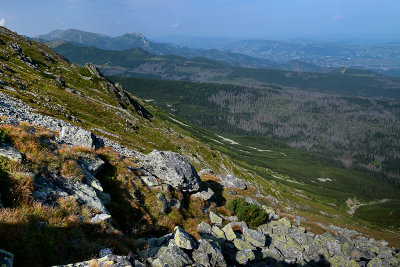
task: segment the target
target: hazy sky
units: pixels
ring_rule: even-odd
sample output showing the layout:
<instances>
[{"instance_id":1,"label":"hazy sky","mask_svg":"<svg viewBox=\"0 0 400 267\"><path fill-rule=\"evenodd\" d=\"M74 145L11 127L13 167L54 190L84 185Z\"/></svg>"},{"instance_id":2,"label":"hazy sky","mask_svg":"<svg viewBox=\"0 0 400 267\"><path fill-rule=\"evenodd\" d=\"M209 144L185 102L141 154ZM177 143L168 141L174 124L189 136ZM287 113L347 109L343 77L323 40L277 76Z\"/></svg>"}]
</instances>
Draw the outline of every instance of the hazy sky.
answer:
<instances>
[{"instance_id":1,"label":"hazy sky","mask_svg":"<svg viewBox=\"0 0 400 267\"><path fill-rule=\"evenodd\" d=\"M73 28L115 36L128 32L140 32L150 37L170 35L201 36L219 36L276 39L283 38L306 38L339 39L346 38L391 39L400 40L400 0L0 0L0 24L20 33L32 36L49 32L56 29L68 29Z\"/></svg>"}]
</instances>

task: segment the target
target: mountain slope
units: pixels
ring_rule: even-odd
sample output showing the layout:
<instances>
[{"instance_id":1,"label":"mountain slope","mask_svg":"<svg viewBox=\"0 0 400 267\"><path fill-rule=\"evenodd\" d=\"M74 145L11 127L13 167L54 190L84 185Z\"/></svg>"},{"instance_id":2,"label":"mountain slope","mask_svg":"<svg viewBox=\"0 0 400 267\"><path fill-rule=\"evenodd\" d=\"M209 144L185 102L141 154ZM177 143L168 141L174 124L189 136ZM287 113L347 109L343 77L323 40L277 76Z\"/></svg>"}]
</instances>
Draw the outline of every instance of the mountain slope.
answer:
<instances>
[{"instance_id":1,"label":"mountain slope","mask_svg":"<svg viewBox=\"0 0 400 267\"><path fill-rule=\"evenodd\" d=\"M218 219L225 224L236 214L240 218L243 234L235 233L236 241L223 240L207 241L218 255L218 259L232 265L245 262L240 248L257 246L262 250L281 248L285 252L258 258L249 257L246 261L267 261L272 259L279 263L292 258L292 250L286 250L286 244L293 244L294 236L301 236L301 245L295 245L299 252L296 263L303 264L307 261L320 261L319 250L323 251L328 261L361 262L365 259L375 262L397 262L396 250L380 242L363 237L363 233L387 240L398 247L398 234L383 229L371 230L365 221L354 219L342 209L328 204L303 191L269 179L274 174L290 181L290 177L273 172L263 177L239 165L240 159L235 160L195 138L198 132L175 117L147 104L108 80L91 64L80 67L69 62L43 44L28 40L0 26L0 79L0 110L1 114L0 137L0 190L1 194L0 227L1 246L0 261L9 260L10 255L2 249L15 253L15 266L49 266L90 259L102 248L102 256L111 252L130 256L110 255L97 261L86 262L85 265L117 263L127 266L135 264L135 260L162 265L180 260L193 263L209 257L200 244L211 238L198 229L197 224L218 231L220 238L225 236ZM271 234L274 247L261 242L251 245L253 235L266 238L265 233L253 227L261 223L278 233L285 231L285 236ZM326 251L329 244L341 249L341 236L352 246L349 255L341 255L341 250ZM316 250L309 250L311 258L302 258L308 240ZM338 240L329 233L315 235L329 230L338 235ZM241 216L242 212L258 214L255 218L251 216ZM213 170L204 170L199 178L196 171L204 168ZM238 208L227 209L232 201ZM243 200L252 201L252 205L244 204ZM329 223L336 223L342 227L333 227ZM206 138L216 138L204 132ZM284 218L278 220L275 211ZM263 210L256 203L267 206ZM211 189L214 195L208 198ZM384 259L377 257L382 252ZM254 228L247 231L247 225ZM195 193L199 186L202 191ZM354 200L355 205L363 204Z\"/></svg>"}]
</instances>

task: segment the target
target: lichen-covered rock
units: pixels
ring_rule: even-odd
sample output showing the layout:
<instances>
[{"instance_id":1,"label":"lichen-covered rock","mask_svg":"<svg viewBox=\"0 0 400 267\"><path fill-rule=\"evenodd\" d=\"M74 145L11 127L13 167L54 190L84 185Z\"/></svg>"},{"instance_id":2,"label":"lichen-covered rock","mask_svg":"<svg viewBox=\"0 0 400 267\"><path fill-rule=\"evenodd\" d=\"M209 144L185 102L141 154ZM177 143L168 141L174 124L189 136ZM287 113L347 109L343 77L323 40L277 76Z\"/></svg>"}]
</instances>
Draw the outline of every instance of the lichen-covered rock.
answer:
<instances>
[{"instance_id":1,"label":"lichen-covered rock","mask_svg":"<svg viewBox=\"0 0 400 267\"><path fill-rule=\"evenodd\" d=\"M183 191L187 191L191 192L199 190L201 183L201 181L196 171L192 165L185 158L178 154L170 151L160 151L154 150L146 157L143 163L143 168L150 172L153 175L159 178L165 183L169 184L174 187L181 189Z\"/></svg>"},{"instance_id":2,"label":"lichen-covered rock","mask_svg":"<svg viewBox=\"0 0 400 267\"><path fill-rule=\"evenodd\" d=\"M120 256L112 254L109 254L105 256L98 259L94 259L87 261L66 265L60 265L59 267L65 266L72 267L86 267L97 266L118 267L133 267L132 262L134 262L132 258L128 256Z\"/></svg>"},{"instance_id":3,"label":"lichen-covered rock","mask_svg":"<svg viewBox=\"0 0 400 267\"><path fill-rule=\"evenodd\" d=\"M219 225L222 225L222 221L223 221L222 217L211 211L210 210L209 217L211 221L211 223L221 226Z\"/></svg>"},{"instance_id":4,"label":"lichen-covered rock","mask_svg":"<svg viewBox=\"0 0 400 267\"><path fill-rule=\"evenodd\" d=\"M198 224L198 229L200 234L210 234L212 233L212 229L211 225L208 224L204 222L200 222L202 223Z\"/></svg>"},{"instance_id":5,"label":"lichen-covered rock","mask_svg":"<svg viewBox=\"0 0 400 267\"><path fill-rule=\"evenodd\" d=\"M297 243L294 239L289 236L281 235L274 235L272 238L272 243L269 248L275 248L282 254L284 258L287 263L292 263L301 262L303 259L303 252L304 248Z\"/></svg>"},{"instance_id":6,"label":"lichen-covered rock","mask_svg":"<svg viewBox=\"0 0 400 267\"><path fill-rule=\"evenodd\" d=\"M64 142L71 145L97 149L103 147L104 143L102 139L98 138L92 133L79 127L73 126L63 126L60 133L59 139Z\"/></svg>"},{"instance_id":7,"label":"lichen-covered rock","mask_svg":"<svg viewBox=\"0 0 400 267\"><path fill-rule=\"evenodd\" d=\"M163 267L168 266L175 267L181 267L193 264L193 262L188 255L183 252L175 243L176 242L170 242L168 246L169 247L161 247L156 256L156 259L152 262L152 266L157 267Z\"/></svg>"},{"instance_id":8,"label":"lichen-covered rock","mask_svg":"<svg viewBox=\"0 0 400 267\"><path fill-rule=\"evenodd\" d=\"M219 266L223 267L227 265L222 253L221 248L216 242L202 239L200 239L199 242L199 248L193 252L192 256L194 261L202 266L208 267L215 266Z\"/></svg>"},{"instance_id":9,"label":"lichen-covered rock","mask_svg":"<svg viewBox=\"0 0 400 267\"><path fill-rule=\"evenodd\" d=\"M198 192L195 194L193 194L193 196L201 199L205 201L209 201L210 202L215 201L215 193L209 188L206 190L205 190Z\"/></svg>"},{"instance_id":10,"label":"lichen-covered rock","mask_svg":"<svg viewBox=\"0 0 400 267\"><path fill-rule=\"evenodd\" d=\"M212 229L212 235L213 235L218 238L221 239L226 239L225 236L224 231L222 231L220 227L216 226L213 226Z\"/></svg>"},{"instance_id":11,"label":"lichen-covered rock","mask_svg":"<svg viewBox=\"0 0 400 267\"><path fill-rule=\"evenodd\" d=\"M239 236L237 235L229 224L225 225L222 229L224 231L226 238L228 241L232 241L237 238L239 238Z\"/></svg>"},{"instance_id":12,"label":"lichen-covered rock","mask_svg":"<svg viewBox=\"0 0 400 267\"><path fill-rule=\"evenodd\" d=\"M263 205L262 207L264 211L268 214L268 219L271 220L276 220L280 219L280 216L275 213L275 211L270 208L266 207L268 206Z\"/></svg>"},{"instance_id":13,"label":"lichen-covered rock","mask_svg":"<svg viewBox=\"0 0 400 267\"><path fill-rule=\"evenodd\" d=\"M202 169L201 171L200 169L199 175L207 174L214 175L214 172L210 169Z\"/></svg>"},{"instance_id":14,"label":"lichen-covered rock","mask_svg":"<svg viewBox=\"0 0 400 267\"><path fill-rule=\"evenodd\" d=\"M255 247L251 244L250 243L238 238L237 238L233 240L233 243L238 250L256 250L256 247Z\"/></svg>"},{"instance_id":15,"label":"lichen-covered rock","mask_svg":"<svg viewBox=\"0 0 400 267\"><path fill-rule=\"evenodd\" d=\"M338 255L334 255L334 256L330 258L327 260L332 267L359 267L360 265L356 262L353 260L348 260L346 257ZM378 265L375 267L379 266L383 266L381 265Z\"/></svg>"},{"instance_id":16,"label":"lichen-covered rock","mask_svg":"<svg viewBox=\"0 0 400 267\"><path fill-rule=\"evenodd\" d=\"M194 249L196 245L196 242L185 230L178 226L176 226L174 230L174 237L175 243L178 247L190 250Z\"/></svg>"},{"instance_id":17,"label":"lichen-covered rock","mask_svg":"<svg viewBox=\"0 0 400 267\"><path fill-rule=\"evenodd\" d=\"M1 143L0 146L0 157L3 157L13 161L20 163L22 162L23 156L17 149L12 146L5 143Z\"/></svg>"},{"instance_id":18,"label":"lichen-covered rock","mask_svg":"<svg viewBox=\"0 0 400 267\"><path fill-rule=\"evenodd\" d=\"M247 188L246 183L242 180L233 175L226 175L228 176L219 177L221 182L220 182L224 187L231 188L238 188L242 190L244 190Z\"/></svg>"},{"instance_id":19,"label":"lichen-covered rock","mask_svg":"<svg viewBox=\"0 0 400 267\"><path fill-rule=\"evenodd\" d=\"M243 234L246 241L257 247L264 247L266 243L266 236L262 233L258 231L249 229L244 229Z\"/></svg>"},{"instance_id":20,"label":"lichen-covered rock","mask_svg":"<svg viewBox=\"0 0 400 267\"><path fill-rule=\"evenodd\" d=\"M244 265L249 261L251 261L255 259L255 255L253 251L248 249L246 250L239 250L236 254L236 261L240 264Z\"/></svg>"},{"instance_id":21,"label":"lichen-covered rock","mask_svg":"<svg viewBox=\"0 0 400 267\"><path fill-rule=\"evenodd\" d=\"M13 265L14 255L11 253L0 249L0 266L5 267L12 267Z\"/></svg>"}]
</instances>

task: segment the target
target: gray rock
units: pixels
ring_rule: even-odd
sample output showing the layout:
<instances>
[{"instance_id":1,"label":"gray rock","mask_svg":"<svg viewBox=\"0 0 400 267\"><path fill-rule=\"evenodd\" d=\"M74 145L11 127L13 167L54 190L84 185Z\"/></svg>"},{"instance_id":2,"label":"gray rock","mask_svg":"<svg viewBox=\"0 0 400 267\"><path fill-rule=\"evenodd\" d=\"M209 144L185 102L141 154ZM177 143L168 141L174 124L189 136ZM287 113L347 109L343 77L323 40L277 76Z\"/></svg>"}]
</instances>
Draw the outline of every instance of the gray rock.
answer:
<instances>
[{"instance_id":1,"label":"gray rock","mask_svg":"<svg viewBox=\"0 0 400 267\"><path fill-rule=\"evenodd\" d=\"M229 241L233 241L234 239L239 238L239 235L236 233L234 231L230 225L229 224L225 225L222 229L224 231L226 239Z\"/></svg>"},{"instance_id":2,"label":"gray rock","mask_svg":"<svg viewBox=\"0 0 400 267\"><path fill-rule=\"evenodd\" d=\"M257 201L249 197L245 197L245 200L247 204L253 204L258 206L261 207L261 204Z\"/></svg>"},{"instance_id":3,"label":"gray rock","mask_svg":"<svg viewBox=\"0 0 400 267\"><path fill-rule=\"evenodd\" d=\"M215 193L209 188L206 190L205 190L198 192L195 194L193 194L193 196L201 199L205 201L209 201L210 202L215 201Z\"/></svg>"},{"instance_id":4,"label":"gray rock","mask_svg":"<svg viewBox=\"0 0 400 267\"><path fill-rule=\"evenodd\" d=\"M262 233L258 231L249 229L244 229L243 234L244 237L246 241L257 247L264 247L266 243L266 236Z\"/></svg>"},{"instance_id":5,"label":"gray rock","mask_svg":"<svg viewBox=\"0 0 400 267\"><path fill-rule=\"evenodd\" d=\"M275 211L268 207L264 205L262 207L263 209L268 215L269 220L276 220L280 219L280 216L275 213Z\"/></svg>"},{"instance_id":6,"label":"gray rock","mask_svg":"<svg viewBox=\"0 0 400 267\"><path fill-rule=\"evenodd\" d=\"M169 203L164 195L160 193L157 194L157 199L158 199L161 206L161 212L164 214L166 214L168 210L169 206Z\"/></svg>"},{"instance_id":7,"label":"gray rock","mask_svg":"<svg viewBox=\"0 0 400 267\"><path fill-rule=\"evenodd\" d=\"M230 188L238 188L242 190L244 190L247 188L246 183L242 180L233 175L228 175L223 177L219 176L219 177L221 181L220 183L225 187Z\"/></svg>"},{"instance_id":8,"label":"gray rock","mask_svg":"<svg viewBox=\"0 0 400 267\"><path fill-rule=\"evenodd\" d=\"M287 263L300 263L303 259L303 252L304 248L300 245L293 239L289 236L283 235L279 235L277 236L273 236L272 239L272 243L269 248L275 248L282 254L284 258Z\"/></svg>"},{"instance_id":9,"label":"gray rock","mask_svg":"<svg viewBox=\"0 0 400 267\"><path fill-rule=\"evenodd\" d=\"M209 217L211 221L211 223L221 226L222 225L222 221L223 221L222 217L218 215L211 211L210 210Z\"/></svg>"},{"instance_id":10,"label":"gray rock","mask_svg":"<svg viewBox=\"0 0 400 267\"><path fill-rule=\"evenodd\" d=\"M92 187L97 190L102 192L103 190L102 186L99 180L96 178L89 172L85 170L84 171L84 182L88 185Z\"/></svg>"},{"instance_id":11,"label":"gray rock","mask_svg":"<svg viewBox=\"0 0 400 267\"><path fill-rule=\"evenodd\" d=\"M233 222L237 222L238 221L238 217L236 216L223 216L223 219L227 221Z\"/></svg>"},{"instance_id":12,"label":"gray rock","mask_svg":"<svg viewBox=\"0 0 400 267\"><path fill-rule=\"evenodd\" d=\"M78 161L82 167L86 170L92 175L94 176L104 167L105 163L99 156L92 154L88 153L79 157Z\"/></svg>"},{"instance_id":13,"label":"gray rock","mask_svg":"<svg viewBox=\"0 0 400 267\"><path fill-rule=\"evenodd\" d=\"M229 226L233 228L235 227L238 228L242 229L242 231L245 229L249 228L248 227L246 223L242 221L238 222L231 222L227 224Z\"/></svg>"},{"instance_id":14,"label":"gray rock","mask_svg":"<svg viewBox=\"0 0 400 267\"><path fill-rule=\"evenodd\" d=\"M212 229L212 235L216 237L221 240L225 240L226 238L224 233L222 229L221 231L221 228L217 226L213 226Z\"/></svg>"},{"instance_id":15,"label":"gray rock","mask_svg":"<svg viewBox=\"0 0 400 267\"><path fill-rule=\"evenodd\" d=\"M239 250L256 250L256 247L255 247L251 244L250 243L243 240L239 238L237 238L233 240L233 243L235 247Z\"/></svg>"},{"instance_id":16,"label":"gray rock","mask_svg":"<svg viewBox=\"0 0 400 267\"><path fill-rule=\"evenodd\" d=\"M244 265L250 261L254 260L255 259L255 255L253 251L251 250L239 250L236 255L236 261L240 264Z\"/></svg>"},{"instance_id":17,"label":"gray rock","mask_svg":"<svg viewBox=\"0 0 400 267\"><path fill-rule=\"evenodd\" d=\"M201 175L206 174L214 175L214 172L210 169L203 169L197 174Z\"/></svg>"},{"instance_id":18,"label":"gray rock","mask_svg":"<svg viewBox=\"0 0 400 267\"><path fill-rule=\"evenodd\" d=\"M174 237L175 243L178 247L190 250L194 249L196 245L196 242L185 230L178 226L176 226L174 230Z\"/></svg>"},{"instance_id":19,"label":"gray rock","mask_svg":"<svg viewBox=\"0 0 400 267\"><path fill-rule=\"evenodd\" d=\"M217 242L200 239L199 242L199 248L194 251L192 255L192 257L196 263L201 264L199 265L207 267L216 266L227 266L226 262L223 256L221 248Z\"/></svg>"},{"instance_id":20,"label":"gray rock","mask_svg":"<svg viewBox=\"0 0 400 267\"><path fill-rule=\"evenodd\" d=\"M97 149L104 146L104 143L102 139L98 138L92 133L88 131L78 127L74 126L62 126L62 127L59 138L60 140L66 142L64 143L70 144L76 146L80 146L84 147Z\"/></svg>"},{"instance_id":21,"label":"gray rock","mask_svg":"<svg viewBox=\"0 0 400 267\"><path fill-rule=\"evenodd\" d=\"M142 176L140 177L141 181L149 187L154 187L159 185L160 184L157 179L157 178L151 175L149 176Z\"/></svg>"},{"instance_id":22,"label":"gray rock","mask_svg":"<svg viewBox=\"0 0 400 267\"><path fill-rule=\"evenodd\" d=\"M208 224L204 222L200 222L202 223L198 224L198 229L200 234L211 234L212 230L212 229L211 225Z\"/></svg>"},{"instance_id":23,"label":"gray rock","mask_svg":"<svg viewBox=\"0 0 400 267\"><path fill-rule=\"evenodd\" d=\"M199 190L201 183L201 181L196 171L192 165L185 158L178 154L170 151L160 151L154 150L148 155L143 163L143 168L149 171L153 175L157 177L166 183L183 191L187 191L191 192Z\"/></svg>"},{"instance_id":24,"label":"gray rock","mask_svg":"<svg viewBox=\"0 0 400 267\"><path fill-rule=\"evenodd\" d=\"M12 267L13 265L14 255L11 253L0 249L0 266L5 267Z\"/></svg>"},{"instance_id":25,"label":"gray rock","mask_svg":"<svg viewBox=\"0 0 400 267\"><path fill-rule=\"evenodd\" d=\"M152 262L152 266L157 267L163 267L168 266L175 267L181 267L192 264L193 262L188 255L185 254L175 243L176 242L170 242L168 246L169 247L162 247L158 252L156 256L156 259Z\"/></svg>"},{"instance_id":26,"label":"gray rock","mask_svg":"<svg viewBox=\"0 0 400 267\"><path fill-rule=\"evenodd\" d=\"M3 143L1 143L0 146L0 156L17 162L20 163L22 162L23 156L17 149L10 145Z\"/></svg>"},{"instance_id":27,"label":"gray rock","mask_svg":"<svg viewBox=\"0 0 400 267\"><path fill-rule=\"evenodd\" d=\"M90 222L94 224L96 224L100 223L104 221L109 222L111 221L111 215L102 213L103 214L97 214L92 218L91 218Z\"/></svg>"}]
</instances>

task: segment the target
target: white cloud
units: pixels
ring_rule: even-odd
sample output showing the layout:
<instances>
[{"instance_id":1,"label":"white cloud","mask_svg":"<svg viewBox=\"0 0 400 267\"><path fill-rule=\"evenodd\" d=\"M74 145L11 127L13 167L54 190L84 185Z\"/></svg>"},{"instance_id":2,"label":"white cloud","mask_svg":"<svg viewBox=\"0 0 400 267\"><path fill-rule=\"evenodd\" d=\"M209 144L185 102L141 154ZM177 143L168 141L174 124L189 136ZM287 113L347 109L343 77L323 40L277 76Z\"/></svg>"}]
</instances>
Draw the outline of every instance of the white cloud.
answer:
<instances>
[{"instance_id":1,"label":"white cloud","mask_svg":"<svg viewBox=\"0 0 400 267\"><path fill-rule=\"evenodd\" d=\"M336 21L339 20L343 19L344 18L342 14L338 13L337 15L332 16L332 20Z\"/></svg>"},{"instance_id":2,"label":"white cloud","mask_svg":"<svg viewBox=\"0 0 400 267\"><path fill-rule=\"evenodd\" d=\"M172 27L176 28L180 26L180 23L175 23L177 24L173 24Z\"/></svg>"},{"instance_id":3,"label":"white cloud","mask_svg":"<svg viewBox=\"0 0 400 267\"><path fill-rule=\"evenodd\" d=\"M6 22L4 18L1 18L0 22L0 26L4 26Z\"/></svg>"}]
</instances>

